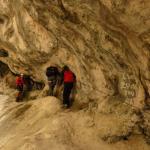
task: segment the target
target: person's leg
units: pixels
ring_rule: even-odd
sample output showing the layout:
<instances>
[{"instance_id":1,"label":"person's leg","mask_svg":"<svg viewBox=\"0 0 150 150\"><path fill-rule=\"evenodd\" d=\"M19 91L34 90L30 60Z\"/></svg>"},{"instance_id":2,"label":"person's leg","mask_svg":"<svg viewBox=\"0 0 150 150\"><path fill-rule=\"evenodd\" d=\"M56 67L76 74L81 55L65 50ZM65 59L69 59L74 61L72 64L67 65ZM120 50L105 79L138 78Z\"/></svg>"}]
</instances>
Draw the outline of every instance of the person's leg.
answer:
<instances>
[{"instance_id":1,"label":"person's leg","mask_svg":"<svg viewBox=\"0 0 150 150\"><path fill-rule=\"evenodd\" d=\"M52 81L52 96L55 96L55 90L56 82L57 80L55 76Z\"/></svg>"},{"instance_id":2,"label":"person's leg","mask_svg":"<svg viewBox=\"0 0 150 150\"><path fill-rule=\"evenodd\" d=\"M68 108L70 106L70 102L69 98L73 85L72 83L64 83L64 87L63 98L63 104L66 104Z\"/></svg>"},{"instance_id":3,"label":"person's leg","mask_svg":"<svg viewBox=\"0 0 150 150\"><path fill-rule=\"evenodd\" d=\"M48 94L50 97L52 94L52 85L50 80L48 84L49 85L49 89Z\"/></svg>"},{"instance_id":4,"label":"person's leg","mask_svg":"<svg viewBox=\"0 0 150 150\"><path fill-rule=\"evenodd\" d=\"M55 85L56 85L56 80L55 76L51 76L49 77L48 77L49 91L49 95L51 96L55 95L53 93Z\"/></svg>"},{"instance_id":5,"label":"person's leg","mask_svg":"<svg viewBox=\"0 0 150 150\"><path fill-rule=\"evenodd\" d=\"M54 89L55 85L53 83L51 86L51 96L54 96Z\"/></svg>"},{"instance_id":6,"label":"person's leg","mask_svg":"<svg viewBox=\"0 0 150 150\"><path fill-rule=\"evenodd\" d=\"M54 81L51 81L50 85L49 86L49 94L50 96L54 96L54 91L55 85Z\"/></svg>"},{"instance_id":7,"label":"person's leg","mask_svg":"<svg viewBox=\"0 0 150 150\"><path fill-rule=\"evenodd\" d=\"M18 101L22 100L22 99L21 95L22 97L23 86L19 85L21 86L17 86L18 92L16 99L16 102L20 102Z\"/></svg>"},{"instance_id":8,"label":"person's leg","mask_svg":"<svg viewBox=\"0 0 150 150\"><path fill-rule=\"evenodd\" d=\"M23 99L23 91L19 91L18 95L19 101L22 101Z\"/></svg>"},{"instance_id":9,"label":"person's leg","mask_svg":"<svg viewBox=\"0 0 150 150\"><path fill-rule=\"evenodd\" d=\"M18 99L22 101L24 97L24 90L23 86L24 85L20 86L20 97L19 95L20 98Z\"/></svg>"},{"instance_id":10,"label":"person's leg","mask_svg":"<svg viewBox=\"0 0 150 150\"><path fill-rule=\"evenodd\" d=\"M19 97L20 99L20 91L18 91L16 98L16 102L19 102L20 101Z\"/></svg>"},{"instance_id":11,"label":"person's leg","mask_svg":"<svg viewBox=\"0 0 150 150\"><path fill-rule=\"evenodd\" d=\"M69 108L71 104L70 105L71 101L70 103L70 97L71 91L73 87L73 83L69 83L68 86L68 96L67 94L68 98L67 105Z\"/></svg>"},{"instance_id":12,"label":"person's leg","mask_svg":"<svg viewBox=\"0 0 150 150\"><path fill-rule=\"evenodd\" d=\"M63 98L63 103L64 105L67 104L68 100L68 84L66 83L64 83Z\"/></svg>"}]
</instances>

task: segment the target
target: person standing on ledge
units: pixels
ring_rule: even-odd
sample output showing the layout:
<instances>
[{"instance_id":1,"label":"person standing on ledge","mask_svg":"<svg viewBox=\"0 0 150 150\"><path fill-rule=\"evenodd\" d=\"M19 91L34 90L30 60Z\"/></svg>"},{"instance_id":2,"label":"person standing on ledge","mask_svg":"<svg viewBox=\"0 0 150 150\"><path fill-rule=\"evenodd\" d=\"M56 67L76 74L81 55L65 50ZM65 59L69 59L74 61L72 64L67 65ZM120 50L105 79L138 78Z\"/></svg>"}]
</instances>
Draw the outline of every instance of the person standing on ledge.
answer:
<instances>
[{"instance_id":1,"label":"person standing on ledge","mask_svg":"<svg viewBox=\"0 0 150 150\"><path fill-rule=\"evenodd\" d=\"M55 66L51 66L47 68L46 72L47 80L48 78L49 91L48 95L50 96L54 96L54 89L57 83L58 78L59 74L58 68Z\"/></svg>"},{"instance_id":2,"label":"person standing on ledge","mask_svg":"<svg viewBox=\"0 0 150 150\"><path fill-rule=\"evenodd\" d=\"M16 102L18 102L22 100L23 100L23 92L24 88L23 90L24 86L23 74L21 74L17 76L16 81L16 85L18 92L16 99Z\"/></svg>"},{"instance_id":3,"label":"person standing on ledge","mask_svg":"<svg viewBox=\"0 0 150 150\"><path fill-rule=\"evenodd\" d=\"M34 82L31 78L30 75L24 75L23 77L24 85L26 85L26 91L31 91L33 87Z\"/></svg>"},{"instance_id":4,"label":"person standing on ledge","mask_svg":"<svg viewBox=\"0 0 150 150\"><path fill-rule=\"evenodd\" d=\"M74 73L70 70L68 66L64 66L61 74L62 76L62 82L64 83L63 98L63 105L67 108L71 107L70 106L70 95L73 88L74 84L76 80L76 77Z\"/></svg>"}]
</instances>

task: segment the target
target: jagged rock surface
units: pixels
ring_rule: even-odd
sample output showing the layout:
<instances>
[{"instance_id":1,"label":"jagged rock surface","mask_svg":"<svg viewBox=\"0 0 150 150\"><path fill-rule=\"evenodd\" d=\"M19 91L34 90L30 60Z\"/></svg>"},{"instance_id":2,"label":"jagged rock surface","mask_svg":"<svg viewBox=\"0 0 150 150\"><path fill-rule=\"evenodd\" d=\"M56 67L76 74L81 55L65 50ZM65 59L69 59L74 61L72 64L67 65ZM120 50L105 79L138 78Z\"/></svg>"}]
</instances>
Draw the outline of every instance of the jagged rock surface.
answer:
<instances>
[{"instance_id":1,"label":"jagged rock surface","mask_svg":"<svg viewBox=\"0 0 150 150\"><path fill-rule=\"evenodd\" d=\"M20 103L16 104L13 100L8 98L8 96L1 97L0 106L0 133L1 131L0 138L0 150L17 150L15 149L23 150L45 150L49 149L54 150L97 150L101 149L108 150L116 150L119 148L122 150L130 149L128 150L149 150L149 146L145 143L143 138L138 135L130 137L129 140L125 140L118 142L114 144L109 144L101 140L101 136L100 132L97 132L97 128L95 125L95 118L93 114L86 109L80 110L63 110L60 106L60 102L58 99L51 97L46 97L35 101L31 101L27 103ZM102 121L107 122L108 118L103 117ZM109 120L109 124L114 124L113 119ZM103 124L101 123L101 128L104 128Z\"/></svg>"},{"instance_id":2,"label":"jagged rock surface","mask_svg":"<svg viewBox=\"0 0 150 150\"><path fill-rule=\"evenodd\" d=\"M23 73L31 75L34 80L46 82L45 70L50 64L55 64L61 67L66 64L73 70L77 77L76 95L74 104L76 108L87 108L89 112L94 115L94 126L100 138L106 141L113 142L127 138L134 134L142 134L148 142L150 137L149 133L150 123L149 125L150 77L150 27L150 0L117 0L119 1L111 0L81 0L8 0L0 0L0 61L8 65L11 71L15 73Z\"/></svg>"}]
</instances>

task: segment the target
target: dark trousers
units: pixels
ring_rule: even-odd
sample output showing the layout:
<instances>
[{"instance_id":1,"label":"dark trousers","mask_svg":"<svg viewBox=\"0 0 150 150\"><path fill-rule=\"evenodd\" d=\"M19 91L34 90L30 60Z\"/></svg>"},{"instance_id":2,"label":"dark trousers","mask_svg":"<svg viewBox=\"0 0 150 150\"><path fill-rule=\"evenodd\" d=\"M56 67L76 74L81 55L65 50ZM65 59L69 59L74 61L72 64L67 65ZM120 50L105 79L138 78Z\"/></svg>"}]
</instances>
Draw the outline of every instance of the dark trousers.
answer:
<instances>
[{"instance_id":1,"label":"dark trousers","mask_svg":"<svg viewBox=\"0 0 150 150\"><path fill-rule=\"evenodd\" d=\"M54 92L55 84L54 85L51 81L49 84L49 94L48 95L50 96L54 96Z\"/></svg>"},{"instance_id":2,"label":"dark trousers","mask_svg":"<svg viewBox=\"0 0 150 150\"><path fill-rule=\"evenodd\" d=\"M69 96L70 98L71 91L73 87L73 83L64 83L64 87L63 96L63 104L67 104L68 108L70 105L70 101Z\"/></svg>"},{"instance_id":3,"label":"dark trousers","mask_svg":"<svg viewBox=\"0 0 150 150\"><path fill-rule=\"evenodd\" d=\"M55 76L50 76L49 78L48 76L49 88L49 95L52 96L54 95L54 89L56 85L57 81L57 77Z\"/></svg>"},{"instance_id":4,"label":"dark trousers","mask_svg":"<svg viewBox=\"0 0 150 150\"><path fill-rule=\"evenodd\" d=\"M16 99L17 102L21 101L23 98L23 85L19 85L18 87L17 85L18 93Z\"/></svg>"}]
</instances>

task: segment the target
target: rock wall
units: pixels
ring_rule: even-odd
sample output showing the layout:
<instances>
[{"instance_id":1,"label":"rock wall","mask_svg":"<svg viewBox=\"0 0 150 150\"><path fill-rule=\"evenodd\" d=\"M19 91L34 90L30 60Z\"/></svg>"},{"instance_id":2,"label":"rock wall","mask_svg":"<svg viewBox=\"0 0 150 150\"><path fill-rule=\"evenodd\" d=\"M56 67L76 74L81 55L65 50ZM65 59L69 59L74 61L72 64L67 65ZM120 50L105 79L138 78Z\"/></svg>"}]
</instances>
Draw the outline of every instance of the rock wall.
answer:
<instances>
[{"instance_id":1,"label":"rock wall","mask_svg":"<svg viewBox=\"0 0 150 150\"><path fill-rule=\"evenodd\" d=\"M150 77L150 27L150 1L148 0L99 0L11 0L0 0L0 61L8 65L11 71L15 73L21 73L31 75L34 80L46 82L45 70L50 65L54 64L60 67L66 64L73 70L77 77L76 97L75 100L77 106L81 108L88 107L89 112L95 113L95 119L97 128L103 139L109 141L115 141L129 136L137 130L148 138L149 134L149 126L147 122L148 118L147 114L148 110L144 110L149 107ZM102 123L102 117L109 119ZM108 122L112 120L112 125ZM109 117L111 113L113 116Z\"/></svg>"}]
</instances>

